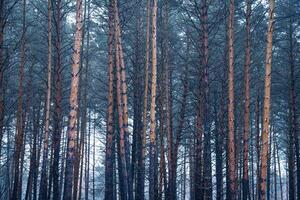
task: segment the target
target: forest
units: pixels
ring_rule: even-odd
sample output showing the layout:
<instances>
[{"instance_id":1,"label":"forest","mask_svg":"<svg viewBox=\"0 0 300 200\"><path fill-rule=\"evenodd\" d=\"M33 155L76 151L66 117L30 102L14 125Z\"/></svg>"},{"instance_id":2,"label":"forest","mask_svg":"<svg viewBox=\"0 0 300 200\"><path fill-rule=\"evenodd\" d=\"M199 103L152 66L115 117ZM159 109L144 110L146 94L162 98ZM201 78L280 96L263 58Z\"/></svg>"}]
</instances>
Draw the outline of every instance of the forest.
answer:
<instances>
[{"instance_id":1,"label":"forest","mask_svg":"<svg viewBox=\"0 0 300 200\"><path fill-rule=\"evenodd\" d=\"M0 0L0 200L7 200L214 200L300 200L300 191L300 80L300 0Z\"/></svg>"}]
</instances>

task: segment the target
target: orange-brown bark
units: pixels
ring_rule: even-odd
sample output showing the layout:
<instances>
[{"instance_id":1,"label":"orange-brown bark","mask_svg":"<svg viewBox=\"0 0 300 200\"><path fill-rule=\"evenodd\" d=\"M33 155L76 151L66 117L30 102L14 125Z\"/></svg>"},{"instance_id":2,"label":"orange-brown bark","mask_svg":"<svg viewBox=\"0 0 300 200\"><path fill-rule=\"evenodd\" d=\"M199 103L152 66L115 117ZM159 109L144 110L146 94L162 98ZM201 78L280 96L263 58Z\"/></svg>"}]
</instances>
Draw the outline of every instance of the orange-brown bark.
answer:
<instances>
[{"instance_id":1,"label":"orange-brown bark","mask_svg":"<svg viewBox=\"0 0 300 200\"><path fill-rule=\"evenodd\" d=\"M261 200L265 200L266 198L266 189L267 191L266 184L267 173L268 151L269 130L270 120L270 101L271 95L270 97L271 87L271 75L272 53L272 40L274 24L274 17L275 1L273 0L269 0L269 18L267 34L266 54L265 67L265 77L264 94L264 98L263 121L262 144L260 157L261 161L260 176L260 196Z\"/></svg>"}]
</instances>

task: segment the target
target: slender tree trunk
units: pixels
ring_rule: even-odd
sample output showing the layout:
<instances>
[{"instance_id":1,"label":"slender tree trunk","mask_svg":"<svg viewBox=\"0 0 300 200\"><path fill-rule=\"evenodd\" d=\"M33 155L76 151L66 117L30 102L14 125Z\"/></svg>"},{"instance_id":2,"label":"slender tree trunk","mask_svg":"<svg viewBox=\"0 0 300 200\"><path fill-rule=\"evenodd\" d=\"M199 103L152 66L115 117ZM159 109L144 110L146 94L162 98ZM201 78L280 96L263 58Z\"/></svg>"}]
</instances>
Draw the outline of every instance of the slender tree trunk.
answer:
<instances>
[{"instance_id":1,"label":"slender tree trunk","mask_svg":"<svg viewBox=\"0 0 300 200\"><path fill-rule=\"evenodd\" d=\"M115 19L114 17L115 35L116 60L117 92L117 107L118 115L119 137L119 144L120 150L119 154L120 158L120 164L119 168L121 173L119 175L120 179L120 186L121 192L120 196L122 200L126 200L129 199L129 190L128 185L129 187L128 180L130 179L128 175L128 166L127 157L126 134L129 132L123 124L127 124L127 120L125 123L124 121L127 115L127 111L125 112L127 105L127 99L124 100L126 94L123 90L123 61L122 50L120 42L121 42L120 38L120 27L118 15L118 8L117 1L114 1L114 11Z\"/></svg>"},{"instance_id":2,"label":"slender tree trunk","mask_svg":"<svg viewBox=\"0 0 300 200\"><path fill-rule=\"evenodd\" d=\"M264 103L263 124L262 143L261 156L260 154L261 159L260 180L260 195L261 200L265 200L266 198L266 186L267 170L268 148L269 131L270 117L270 101L271 95L270 97L271 85L271 79L272 45L272 40L274 21L274 17L275 1L273 0L269 0L269 19L267 35L266 59L265 80L265 86Z\"/></svg>"},{"instance_id":3,"label":"slender tree trunk","mask_svg":"<svg viewBox=\"0 0 300 200\"><path fill-rule=\"evenodd\" d=\"M215 117L219 120L216 121L216 129L217 127L216 134L216 143L215 141L216 149L216 195L216 199L218 200L222 200L223 198L223 147L224 139L223 141L224 133L224 119L223 121L224 115L224 106L223 95L221 95L220 102L220 110L218 114L217 111L215 111L216 113ZM217 105L216 103L215 106Z\"/></svg>"},{"instance_id":4,"label":"slender tree trunk","mask_svg":"<svg viewBox=\"0 0 300 200\"><path fill-rule=\"evenodd\" d=\"M194 182L194 194L195 200L199 200L203 198L202 189L202 181L203 183L202 171L203 167L202 147L203 127L202 129L203 124L202 117L201 109L201 105L202 101L200 89L201 85L200 83L198 94L198 97L199 99L197 103L196 124L196 136L195 159L194 163L195 167L195 173L193 178L195 179Z\"/></svg>"},{"instance_id":5,"label":"slender tree trunk","mask_svg":"<svg viewBox=\"0 0 300 200\"><path fill-rule=\"evenodd\" d=\"M163 107L164 103L164 93L163 95L164 87L161 85L159 86L161 94L158 99L159 121L160 122L159 127L159 134L160 140L159 138L160 146L160 153L159 172L159 180L158 185L159 183L158 190L158 199L162 199L163 195L163 187L166 187L166 185L164 185L164 183L166 179L165 173L166 167L165 156L165 152L164 137L165 139L164 132L165 134L164 125L165 121L164 116L165 113Z\"/></svg>"},{"instance_id":6,"label":"slender tree trunk","mask_svg":"<svg viewBox=\"0 0 300 200\"><path fill-rule=\"evenodd\" d=\"M156 87L157 73L156 75L157 69L157 48L156 35L157 29L156 31L157 25L156 27L157 13L157 0L153 0L152 19L152 40L151 38L152 44L152 70L151 91L151 95L150 116L150 166L149 173L150 177L149 184L149 200L153 200L157 199L157 156L156 135L156 131L155 133L156 125L155 113L156 107Z\"/></svg>"},{"instance_id":7,"label":"slender tree trunk","mask_svg":"<svg viewBox=\"0 0 300 200\"><path fill-rule=\"evenodd\" d=\"M93 178L91 179L93 180L92 185L92 199L95 200L95 166L96 158L95 160L96 148L96 136L95 125L95 121L94 119L94 124L93 139L93 160L92 175ZM113 169L113 166L112 167Z\"/></svg>"},{"instance_id":8,"label":"slender tree trunk","mask_svg":"<svg viewBox=\"0 0 300 200\"><path fill-rule=\"evenodd\" d=\"M164 73L164 80L162 84L164 84L165 105L162 107L166 107L166 122L167 142L168 146L167 150L168 168L168 178L167 195L166 199L172 200L175 199L176 193L176 183L174 163L174 148L173 125L172 102L172 77L171 69L169 61L169 27L168 29L169 23L169 6L167 0L162 0L162 29L163 33L161 53L162 55L162 61Z\"/></svg>"},{"instance_id":9,"label":"slender tree trunk","mask_svg":"<svg viewBox=\"0 0 300 200\"><path fill-rule=\"evenodd\" d=\"M283 187L281 175L281 169L280 160L279 151L277 143L276 138L274 138L275 140L275 145L277 157L278 170L279 176L280 192L280 196L281 198L279 199L283 200Z\"/></svg>"},{"instance_id":10,"label":"slender tree trunk","mask_svg":"<svg viewBox=\"0 0 300 200\"><path fill-rule=\"evenodd\" d=\"M113 0L110 0L109 9L109 26L108 49L108 101L107 120L107 124L106 147L105 170L105 199L108 200L113 200L113 162L112 158L114 153L113 144L113 123L114 118L113 113L114 103L114 99L113 94L114 96L113 88L114 74L113 49L114 19L113 4Z\"/></svg>"},{"instance_id":11,"label":"slender tree trunk","mask_svg":"<svg viewBox=\"0 0 300 200\"><path fill-rule=\"evenodd\" d=\"M200 26L201 32L201 65L203 69L202 73L203 95L203 122L204 130L203 163L203 187L204 185L203 193L203 199L212 199L212 183L211 150L211 143L210 122L209 117L210 113L209 108L209 96L208 73L208 58L209 54L208 50L208 23L207 25L208 15L207 11L208 9L207 0L202 0L201 3L200 16L201 28Z\"/></svg>"},{"instance_id":12,"label":"slender tree trunk","mask_svg":"<svg viewBox=\"0 0 300 200\"><path fill-rule=\"evenodd\" d=\"M55 89L54 102L55 106L54 119L53 142L53 162L52 166L53 180L53 199L55 200L59 200L61 196L61 190L59 186L59 167L60 149L61 139L62 125L61 121L62 121L62 78L61 69L62 71L61 61L61 42L62 38L61 31L61 0L57 0L56 3L56 20L55 18L56 26L56 41L55 45L56 53L55 79Z\"/></svg>"},{"instance_id":13,"label":"slender tree trunk","mask_svg":"<svg viewBox=\"0 0 300 200\"><path fill-rule=\"evenodd\" d=\"M139 199L144 200L145 178L145 163L146 145L146 141L147 121L147 117L148 97L148 82L149 78L148 74L149 66L149 53L150 49L149 45L150 31L150 0L147 0L146 29L146 46L145 53L146 53L144 73L145 75L144 87L143 108L143 123L142 142L141 156L138 159L138 163L137 182L136 195L136 199Z\"/></svg>"},{"instance_id":14,"label":"slender tree trunk","mask_svg":"<svg viewBox=\"0 0 300 200\"><path fill-rule=\"evenodd\" d=\"M178 125L176 133L176 138L174 148L172 163L173 173L174 173L173 187L172 191L174 192L173 197L174 200L176 199L176 188L177 168L178 156L179 146L182 140L182 134L184 126L184 122L186 113L186 108L188 92L188 68L189 48L190 48L188 43L187 46L187 63L185 63L184 69L182 73L183 73L183 94L181 102L181 106L179 114L179 118ZM185 160L185 156L184 154L184 158Z\"/></svg>"},{"instance_id":15,"label":"slender tree trunk","mask_svg":"<svg viewBox=\"0 0 300 200\"><path fill-rule=\"evenodd\" d=\"M61 196L63 195L64 183L65 166L65 159L62 159L61 163L60 180L59 187L61 192ZM66 137L67 131L64 131L64 129L62 129L62 156L60 157L64 158L66 157L67 147L67 139Z\"/></svg>"},{"instance_id":16,"label":"slender tree trunk","mask_svg":"<svg viewBox=\"0 0 300 200\"><path fill-rule=\"evenodd\" d=\"M228 105L228 126L229 130L228 137L228 149L227 147L228 154L229 172L229 185L230 199L234 200L235 199L237 198L237 188L236 165L235 155L234 126L234 49L233 44L234 38L233 40L234 28L233 30L234 24L234 0L230 0L230 11L228 23L228 46L229 50L228 55L228 65L229 69L228 74L228 94L229 98Z\"/></svg>"},{"instance_id":17,"label":"slender tree trunk","mask_svg":"<svg viewBox=\"0 0 300 200\"><path fill-rule=\"evenodd\" d=\"M249 157L249 140L250 118L250 78L249 71L251 60L250 61L251 51L250 43L251 37L250 32L250 28L251 6L251 0L247 0L246 19L246 47L244 71L244 93L245 97L244 112L244 124L243 145L243 199L246 200L248 199L249 191L249 168L248 164L249 160L248 155Z\"/></svg>"},{"instance_id":18,"label":"slender tree trunk","mask_svg":"<svg viewBox=\"0 0 300 200\"><path fill-rule=\"evenodd\" d=\"M48 188L48 169L47 171L48 165L48 161L49 131L50 120L51 88L51 84L52 84L51 80L52 54L52 4L51 0L48 0L48 58L47 79L47 94L46 107L45 126L45 130L43 148L43 157L41 175L41 177L39 199L46 199L48 195L47 186Z\"/></svg>"},{"instance_id":19,"label":"slender tree trunk","mask_svg":"<svg viewBox=\"0 0 300 200\"><path fill-rule=\"evenodd\" d=\"M119 1L115 0L114 11L115 9L115 38L116 42L115 46L116 50L116 60L119 59L120 72L121 83L120 87L121 91L121 97L123 117L123 125L122 125L124 130L125 154L126 167L125 167L127 175L128 178L124 180L127 180L127 191L129 200L133 199L133 191L131 180L132 182L132 175L130 169L130 147L129 140L128 119L128 107L127 92L126 75L126 71L124 59L122 43L121 36L121 29L119 15L118 2ZM117 65L118 67L118 62Z\"/></svg>"},{"instance_id":20,"label":"slender tree trunk","mask_svg":"<svg viewBox=\"0 0 300 200\"><path fill-rule=\"evenodd\" d=\"M136 193L138 174L140 171L138 163L141 158L143 137L143 124L142 120L143 104L142 106L143 100L142 89L143 81L142 76L141 49L141 29L142 31L141 22L141 0L136 0L135 28L134 32L135 36L134 46L133 75L133 114L134 112L133 119L133 128L132 145L132 149L131 174L131 186Z\"/></svg>"},{"instance_id":21,"label":"slender tree trunk","mask_svg":"<svg viewBox=\"0 0 300 200\"><path fill-rule=\"evenodd\" d=\"M295 170L295 166L294 141L295 140L294 135L294 129L295 127L293 125L293 114L291 102L289 104L289 125L288 144L288 156L287 154L288 160L288 180L289 186L288 190L289 194L289 199L292 200L297 199L295 198L296 192L296 183L294 175ZM291 100L291 89L290 87L290 102Z\"/></svg>"},{"instance_id":22,"label":"slender tree trunk","mask_svg":"<svg viewBox=\"0 0 300 200\"><path fill-rule=\"evenodd\" d=\"M76 0L76 25L75 40L73 56L72 71L71 89L70 100L70 112L68 132L68 138L66 162L65 173L64 196L64 200L72 200L72 193L74 173L73 171L75 155L75 142L77 139L77 132L78 98L79 75L80 55L82 43L82 0Z\"/></svg>"},{"instance_id":23,"label":"slender tree trunk","mask_svg":"<svg viewBox=\"0 0 300 200\"><path fill-rule=\"evenodd\" d=\"M275 138L275 134L273 131L273 151L274 167L274 173L273 171L274 175L274 198L277 199L278 199L277 196L277 192L278 194L277 189L277 168L276 157L276 153Z\"/></svg>"},{"instance_id":24,"label":"slender tree trunk","mask_svg":"<svg viewBox=\"0 0 300 200\"><path fill-rule=\"evenodd\" d=\"M89 129L88 133L86 153L85 168L85 200L88 200L89 198L89 186L90 188L89 184L90 178L89 179L90 175L89 177L90 170L89 165L90 167L90 142L91 144L90 140L91 130L90 131L91 127L90 114L89 117Z\"/></svg>"},{"instance_id":25,"label":"slender tree trunk","mask_svg":"<svg viewBox=\"0 0 300 200\"><path fill-rule=\"evenodd\" d=\"M30 160L29 176L28 179L26 192L25 196L25 200L31 200L32 198L33 187L34 171L36 167L36 161L37 163L36 157L37 157L36 153L37 149L37 137L39 126L39 120L37 116L39 116L39 110L35 108L33 108L33 129L31 145Z\"/></svg>"},{"instance_id":26,"label":"slender tree trunk","mask_svg":"<svg viewBox=\"0 0 300 200\"><path fill-rule=\"evenodd\" d=\"M270 135L269 142L268 153L267 170L267 182L266 180L267 185L266 190L267 188L267 200L270 200L271 184L271 168L272 162L271 158L272 159L271 155L272 149L272 132L270 129ZM272 126L269 128L272 129Z\"/></svg>"},{"instance_id":27,"label":"slender tree trunk","mask_svg":"<svg viewBox=\"0 0 300 200\"><path fill-rule=\"evenodd\" d=\"M86 132L87 115L87 111L88 99L87 101L88 96L87 89L88 91L88 87L89 73L88 75L89 69L89 62L90 34L90 1L88 0L87 3L87 15L86 24L87 22L86 28L87 34L86 53L85 74L83 81L84 81L83 101L83 118L82 131ZM89 168L90 142L90 116L89 119L89 125L88 130L89 132L87 138L86 152L85 163L85 199L88 200L89 186ZM83 166L83 161L82 163L82 168ZM82 180L82 175L81 178Z\"/></svg>"},{"instance_id":28,"label":"slender tree trunk","mask_svg":"<svg viewBox=\"0 0 300 200\"><path fill-rule=\"evenodd\" d=\"M14 180L13 189L12 193L11 200L19 200L20 197L22 193L22 188L18 187L21 185L18 183L23 181L20 177L20 165L20 159L22 150L23 142L24 144L23 116L23 83L24 79L25 57L25 39L26 29L25 25L26 21L26 0L23 0L22 16L22 29L21 46L20 59L19 76L18 97L17 123L17 130L15 142L14 168Z\"/></svg>"}]
</instances>

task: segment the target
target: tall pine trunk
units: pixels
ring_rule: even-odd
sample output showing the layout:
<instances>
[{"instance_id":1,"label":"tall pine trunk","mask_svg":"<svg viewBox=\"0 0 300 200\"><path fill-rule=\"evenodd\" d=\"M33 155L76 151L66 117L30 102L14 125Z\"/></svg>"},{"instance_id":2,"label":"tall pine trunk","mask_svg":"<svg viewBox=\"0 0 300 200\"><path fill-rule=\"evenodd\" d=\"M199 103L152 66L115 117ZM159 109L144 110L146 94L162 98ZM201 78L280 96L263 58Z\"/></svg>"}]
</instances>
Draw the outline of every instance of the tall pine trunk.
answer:
<instances>
[{"instance_id":1,"label":"tall pine trunk","mask_svg":"<svg viewBox=\"0 0 300 200\"><path fill-rule=\"evenodd\" d=\"M56 20L55 18L56 26L56 39L55 48L56 52L55 75L55 88L54 103L55 107L54 116L54 121L53 140L52 144L53 148L53 163L51 168L53 175L53 200L59 200L61 196L61 190L59 186L59 170L60 148L61 141L62 123L62 72L61 74L62 69L61 45L62 40L61 29L61 0L57 0L56 5Z\"/></svg>"},{"instance_id":2,"label":"tall pine trunk","mask_svg":"<svg viewBox=\"0 0 300 200\"><path fill-rule=\"evenodd\" d=\"M251 61L250 58L251 54L250 43L251 38L250 33L250 28L251 6L251 0L247 0L246 17L246 51L245 55L244 76L244 94L245 98L244 109L244 124L243 145L243 187L242 185L243 193L243 199L246 200L248 199L249 191L249 168L248 164L249 160L248 155L249 157L249 142L250 120L250 79L249 70Z\"/></svg>"},{"instance_id":3,"label":"tall pine trunk","mask_svg":"<svg viewBox=\"0 0 300 200\"><path fill-rule=\"evenodd\" d=\"M237 183L236 170L235 147L235 143L234 120L234 49L233 45L234 37L233 39L234 29L234 0L230 0L229 16L228 25L228 49L229 47L228 56L228 69L229 67L228 76L228 94L229 98L228 103L228 138L227 144L228 162L228 168L229 188L229 198L233 200L237 198Z\"/></svg>"},{"instance_id":4,"label":"tall pine trunk","mask_svg":"<svg viewBox=\"0 0 300 200\"><path fill-rule=\"evenodd\" d=\"M26 0L23 0L22 13L22 27L21 46L20 59L19 76L18 97L17 119L17 131L15 141L15 146L14 167L14 180L13 189L12 193L11 200L19 200L22 194L22 189L20 186L20 182L22 182L22 176L20 179L20 167L24 167L20 165L20 159L24 141L23 118L23 83L24 79L25 57L25 47L26 21Z\"/></svg>"},{"instance_id":5,"label":"tall pine trunk","mask_svg":"<svg viewBox=\"0 0 300 200\"><path fill-rule=\"evenodd\" d=\"M41 176L40 189L39 198L42 199L46 199L48 193L47 189L48 183L48 169L47 171L48 166L49 136L50 115L51 93L51 87L52 81L51 83L52 53L52 4L51 0L48 0L48 58L47 79L47 89L46 106L45 125L45 129L43 147L43 152Z\"/></svg>"},{"instance_id":6,"label":"tall pine trunk","mask_svg":"<svg viewBox=\"0 0 300 200\"><path fill-rule=\"evenodd\" d=\"M75 153L75 147L76 149L75 143L77 139L77 130L78 108L78 98L79 76L79 71L82 41L82 27L83 29L82 20L82 0L76 0L76 22L75 41L73 53L72 64L72 78L71 82L70 105L70 109L69 120L67 149L66 162L65 173L64 196L64 200L72 200L72 193L74 173L73 169L74 165Z\"/></svg>"},{"instance_id":7,"label":"tall pine trunk","mask_svg":"<svg viewBox=\"0 0 300 200\"><path fill-rule=\"evenodd\" d=\"M269 18L267 34L266 54L266 58L265 63L266 61L265 73L264 100L263 121L262 144L262 146L260 154L261 161L260 176L260 198L261 200L265 200L266 198L266 185L267 171L268 149L269 132L270 118L270 101L271 95L270 97L271 87L271 75L272 53L272 40L274 21L274 17L275 1L273 0L269 0Z\"/></svg>"},{"instance_id":8,"label":"tall pine trunk","mask_svg":"<svg viewBox=\"0 0 300 200\"><path fill-rule=\"evenodd\" d=\"M107 133L106 137L105 166L105 199L108 200L113 200L113 160L112 160L114 152L113 145L113 122L114 118L113 113L114 103L114 99L113 95L114 95L113 89L114 73L113 49L114 27L114 19L113 4L113 0L110 0L109 5L109 25L108 48L108 99L107 122Z\"/></svg>"},{"instance_id":9,"label":"tall pine trunk","mask_svg":"<svg viewBox=\"0 0 300 200\"><path fill-rule=\"evenodd\" d=\"M143 108L143 129L141 134L141 138L142 142L140 155L138 157L138 166L137 179L136 194L136 198L139 199L143 200L144 199L145 181L145 163L146 143L147 119L148 96L148 82L149 78L148 74L149 68L149 53L150 49L149 45L150 31L150 0L147 0L146 23L146 46L145 53L146 53L144 73L145 74L144 87Z\"/></svg>"},{"instance_id":10,"label":"tall pine trunk","mask_svg":"<svg viewBox=\"0 0 300 200\"><path fill-rule=\"evenodd\" d=\"M157 34L156 36L157 29L156 31L157 25L156 27L157 13L157 0L153 0L152 19L152 40L151 38L152 46L152 69L151 90L151 95L150 116L150 161L149 178L150 176L149 185L149 200L153 200L157 199L157 155L156 134L155 130L156 128L156 120L155 116L156 108L156 97L157 65L157 44L156 40Z\"/></svg>"}]
</instances>

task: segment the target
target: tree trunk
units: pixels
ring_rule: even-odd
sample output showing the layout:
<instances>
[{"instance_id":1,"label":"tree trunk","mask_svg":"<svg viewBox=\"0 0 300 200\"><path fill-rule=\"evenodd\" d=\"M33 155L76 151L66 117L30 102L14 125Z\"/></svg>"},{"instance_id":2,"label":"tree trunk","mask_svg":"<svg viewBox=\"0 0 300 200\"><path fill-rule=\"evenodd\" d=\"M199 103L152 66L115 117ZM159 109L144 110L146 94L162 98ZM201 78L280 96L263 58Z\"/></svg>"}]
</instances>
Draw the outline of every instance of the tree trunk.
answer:
<instances>
[{"instance_id":1,"label":"tree trunk","mask_svg":"<svg viewBox=\"0 0 300 200\"><path fill-rule=\"evenodd\" d=\"M272 51L272 38L274 22L274 17L275 1L273 0L269 0L269 19L267 35L266 59L265 80L265 88L264 101L263 124L262 143L261 156L260 154L261 159L260 180L260 196L261 200L265 200L266 198L266 182L267 170L268 148L269 131L270 117L270 101L271 95L270 97L271 85L271 73Z\"/></svg>"},{"instance_id":2,"label":"tree trunk","mask_svg":"<svg viewBox=\"0 0 300 200\"><path fill-rule=\"evenodd\" d=\"M128 105L126 77L126 71L124 59L122 43L121 36L121 28L119 16L118 1L116 0L115 1L114 9L115 13L115 38L116 42L115 46L116 50L116 60L120 59L119 60L120 72L121 83L120 87L121 93L121 97L123 117L123 125L122 125L124 130L125 154L126 167L125 167L128 179L124 179L127 180L127 189L128 197L129 199L133 199L133 195L132 186L131 180L132 182L130 167L130 147L129 140L128 119ZM118 64L117 62L117 66L118 68Z\"/></svg>"},{"instance_id":3,"label":"tree trunk","mask_svg":"<svg viewBox=\"0 0 300 200\"><path fill-rule=\"evenodd\" d=\"M276 157L276 153L275 138L275 134L273 131L273 152L274 168L274 173L273 171L274 175L274 198L277 199L277 192L278 194L277 189L277 168Z\"/></svg>"},{"instance_id":4,"label":"tree trunk","mask_svg":"<svg viewBox=\"0 0 300 200\"><path fill-rule=\"evenodd\" d=\"M149 49L150 28L150 0L147 0L146 29L146 46L145 53L146 53L144 74L145 74L144 88L143 107L143 131L141 137L142 142L142 146L141 153L138 159L138 165L137 180L136 195L136 199L139 199L144 200L145 178L145 163L146 145L146 141L147 121L147 117L148 97L148 82L149 78L148 74L149 66L149 55L150 47Z\"/></svg>"},{"instance_id":5,"label":"tree trunk","mask_svg":"<svg viewBox=\"0 0 300 200\"><path fill-rule=\"evenodd\" d=\"M200 26L201 32L201 58L200 56L201 62L202 71L203 103L203 124L204 128L203 153L203 185L204 187L203 192L203 199L212 199L212 183L211 148L211 144L210 121L209 117L210 113L209 104L209 100L208 65L208 59L209 55L208 48L208 12L207 14L208 9L207 0L202 0L201 3L200 16L201 28Z\"/></svg>"},{"instance_id":6,"label":"tree trunk","mask_svg":"<svg viewBox=\"0 0 300 200\"><path fill-rule=\"evenodd\" d=\"M46 107L45 126L45 130L43 148L43 157L42 164L41 177L40 188L39 199L46 199L48 193L47 189L48 179L48 169L47 171L48 165L48 151L49 141L48 143L49 137L50 113L51 95L51 84L52 84L51 80L52 54L52 4L51 0L48 0L48 58L47 79L47 92Z\"/></svg>"},{"instance_id":7,"label":"tree trunk","mask_svg":"<svg viewBox=\"0 0 300 200\"><path fill-rule=\"evenodd\" d=\"M61 42L62 38L61 31L61 0L57 0L56 5L56 20L55 18L56 26L56 41L55 45L56 53L55 79L55 88L54 103L55 107L54 118L53 143L53 163L52 167L53 179L53 199L55 200L59 200L61 196L61 190L59 186L59 169L60 149L61 139L62 125L61 120L62 122L62 76L61 72L62 68L61 53Z\"/></svg>"},{"instance_id":8,"label":"tree trunk","mask_svg":"<svg viewBox=\"0 0 300 200\"><path fill-rule=\"evenodd\" d=\"M186 108L188 92L188 86L189 88L188 81L188 71L189 59L189 55L190 47L188 42L186 51L187 55L187 60L186 62L182 74L183 72L183 93L181 102L181 107L179 113L179 118L178 125L176 133L176 138L174 147L172 163L171 163L173 171L174 180L173 181L173 189L171 189L173 192L173 200L177 199L176 198L176 191L177 168L178 156L179 146L182 140L182 134L184 126L184 122L186 113ZM185 160L185 156L184 154L184 158Z\"/></svg>"},{"instance_id":9,"label":"tree trunk","mask_svg":"<svg viewBox=\"0 0 300 200\"><path fill-rule=\"evenodd\" d=\"M105 199L108 200L113 200L113 162L112 158L114 153L113 144L113 139L114 135L113 130L113 123L114 118L113 113L114 104L113 89L114 73L113 50L114 18L113 5L113 1L111 0L109 6L109 26L108 49L108 94L107 127L106 144L105 171Z\"/></svg>"},{"instance_id":10,"label":"tree trunk","mask_svg":"<svg viewBox=\"0 0 300 200\"><path fill-rule=\"evenodd\" d=\"M21 46L20 59L19 76L18 97L17 123L17 130L15 142L15 146L14 167L14 180L13 189L12 193L11 200L19 200L20 197L22 193L22 188L18 187L20 186L19 182L22 182L22 178L20 178L20 167L20 159L24 141L23 118L23 83L24 79L25 57L25 41L26 27L25 29L26 23L26 0L23 0L22 16L22 29Z\"/></svg>"},{"instance_id":11,"label":"tree trunk","mask_svg":"<svg viewBox=\"0 0 300 200\"><path fill-rule=\"evenodd\" d=\"M84 76L83 81L83 88L83 109L82 126L82 130L85 134L86 132L86 128L87 118L88 112L87 114L88 98L88 94L87 89L88 91L88 87L89 73L88 75L89 69L89 62L90 34L90 2L89 0L85 3L89 4L87 6L87 16L86 23L87 23L86 28L87 34L86 36L87 40L86 47L86 59ZM88 134L86 137L87 141L85 151L86 151L85 162L85 199L88 200L89 186L89 168L90 142L90 117L89 115ZM82 149L82 157L83 159L83 154L84 152ZM82 159L82 169L83 167L83 161ZM81 199L81 195L79 195L79 199ZM81 174L81 178L82 180L82 176ZM81 188L80 186L80 190L81 192Z\"/></svg>"},{"instance_id":12,"label":"tree trunk","mask_svg":"<svg viewBox=\"0 0 300 200\"><path fill-rule=\"evenodd\" d=\"M215 116L217 120L216 123L216 143L215 141L216 149L216 199L218 200L222 200L223 198L223 155L224 135L224 107L223 92L221 92L222 94L220 100L220 110L218 114L215 110L216 114ZM215 106L217 105L216 103Z\"/></svg>"},{"instance_id":13,"label":"tree trunk","mask_svg":"<svg viewBox=\"0 0 300 200\"><path fill-rule=\"evenodd\" d=\"M155 111L156 109L156 87L157 73L156 75L157 69L157 50L156 35L157 29L156 31L157 25L156 27L157 13L157 0L153 0L152 19L152 40L151 38L152 44L152 70L151 91L151 95L150 116L150 165L149 174L150 178L149 183L149 200L153 200L157 199L157 156L156 135L155 131L156 127Z\"/></svg>"},{"instance_id":14,"label":"tree trunk","mask_svg":"<svg viewBox=\"0 0 300 200\"><path fill-rule=\"evenodd\" d=\"M141 50L141 28L142 30L141 23L141 5L140 0L136 0L135 28L134 32L135 36L134 43L134 47L133 70L133 114L133 128L132 145L132 149L131 174L131 183L130 187L133 189L137 188L137 178L140 171L138 163L141 158L143 137L143 124L142 120L143 104L142 106L143 100L143 96L142 87L143 83L142 74L142 68L141 57L142 59Z\"/></svg>"},{"instance_id":15,"label":"tree trunk","mask_svg":"<svg viewBox=\"0 0 300 200\"><path fill-rule=\"evenodd\" d=\"M120 190L124 192L120 194L121 200L125 200L129 199L129 187L128 180L130 179L128 175L128 171L127 152L126 139L126 135L128 131L124 125L128 121L124 122L127 115L127 111L125 112L127 105L127 99L123 96L127 94L123 90L123 66L124 62L122 54L122 50L120 42L120 27L118 15L118 8L117 1L115 0L113 6L114 4L114 11L115 19L114 23L115 29L115 35L116 60L117 92L117 108L118 114L119 138L119 142L120 150L119 154L120 158L120 166L119 167L121 171L120 175Z\"/></svg>"},{"instance_id":16,"label":"tree trunk","mask_svg":"<svg viewBox=\"0 0 300 200\"><path fill-rule=\"evenodd\" d=\"M70 114L69 118L68 137L67 151L66 162L65 173L64 196L64 200L72 200L72 193L74 173L73 171L75 155L75 142L77 139L77 130L78 108L78 97L79 75L79 69L81 52L82 40L82 0L76 0L76 25L75 40L73 56L72 71L71 89L70 100Z\"/></svg>"},{"instance_id":17,"label":"tree trunk","mask_svg":"<svg viewBox=\"0 0 300 200\"><path fill-rule=\"evenodd\" d=\"M96 151L95 152L96 146L95 147L96 143L96 138L95 140L96 136L95 125L95 121L94 119L94 124L93 139L93 160L92 175L93 178L91 179L93 180L92 185L92 199L95 200L95 161L96 163L95 159L96 161L95 157ZM112 167L113 169L113 166ZM112 176L113 178L113 175Z\"/></svg>"},{"instance_id":18,"label":"tree trunk","mask_svg":"<svg viewBox=\"0 0 300 200\"><path fill-rule=\"evenodd\" d=\"M251 6L251 0L247 0L246 19L246 46L244 72L244 93L245 97L244 112L244 124L243 145L243 199L246 200L248 199L249 191L249 169L248 164L249 160L248 155L249 157L249 140L250 118L250 78L249 71L251 60L250 61L251 51L250 42L251 38L250 33L250 28Z\"/></svg>"},{"instance_id":19,"label":"tree trunk","mask_svg":"<svg viewBox=\"0 0 300 200\"><path fill-rule=\"evenodd\" d=\"M228 136L228 145L227 149L228 153L229 172L228 170L229 176L229 198L233 200L237 198L236 194L237 190L236 164L235 155L235 139L234 134L235 136L234 129L234 49L233 44L234 38L233 40L234 28L233 30L234 24L234 0L230 0L230 11L228 23L228 46L229 50L228 55L228 69L229 67L228 76L228 94L229 98L228 103L228 127L229 131Z\"/></svg>"},{"instance_id":20,"label":"tree trunk","mask_svg":"<svg viewBox=\"0 0 300 200\"><path fill-rule=\"evenodd\" d=\"M280 192L280 196L281 198L279 199L283 200L283 186L281 176L281 171L280 160L279 151L276 139L275 140L275 145L277 157L278 170L279 176Z\"/></svg>"}]
</instances>

